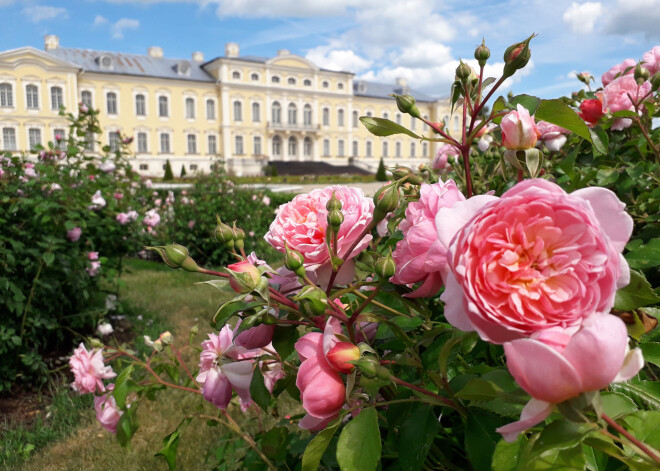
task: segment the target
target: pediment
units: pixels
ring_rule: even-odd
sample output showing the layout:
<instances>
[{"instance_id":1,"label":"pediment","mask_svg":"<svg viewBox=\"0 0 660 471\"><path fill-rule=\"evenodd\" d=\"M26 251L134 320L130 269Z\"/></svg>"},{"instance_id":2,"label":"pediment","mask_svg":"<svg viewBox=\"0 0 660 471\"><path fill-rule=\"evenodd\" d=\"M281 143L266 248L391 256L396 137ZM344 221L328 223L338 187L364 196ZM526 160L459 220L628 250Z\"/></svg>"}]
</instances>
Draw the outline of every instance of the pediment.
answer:
<instances>
[{"instance_id":1,"label":"pediment","mask_svg":"<svg viewBox=\"0 0 660 471\"><path fill-rule=\"evenodd\" d=\"M267 64L273 66L311 70L320 70L317 66L310 61L302 57L295 55L289 54L291 55L279 56L275 57L267 61Z\"/></svg>"},{"instance_id":2,"label":"pediment","mask_svg":"<svg viewBox=\"0 0 660 471\"><path fill-rule=\"evenodd\" d=\"M69 62L65 61L43 51L28 46L6 51L0 53L0 68L10 68L15 69L22 66L28 65L32 65L40 67L46 70L54 70L61 71L67 69L73 72L79 70L79 66Z\"/></svg>"}]
</instances>

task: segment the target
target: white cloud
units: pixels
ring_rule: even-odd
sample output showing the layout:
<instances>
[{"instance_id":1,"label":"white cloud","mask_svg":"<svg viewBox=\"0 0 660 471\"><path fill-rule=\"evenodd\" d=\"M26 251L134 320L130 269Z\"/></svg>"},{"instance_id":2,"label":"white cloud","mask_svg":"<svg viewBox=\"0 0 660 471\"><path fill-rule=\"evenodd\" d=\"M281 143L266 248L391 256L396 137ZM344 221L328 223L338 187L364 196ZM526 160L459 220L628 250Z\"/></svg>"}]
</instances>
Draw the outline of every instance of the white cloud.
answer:
<instances>
[{"instance_id":1,"label":"white cloud","mask_svg":"<svg viewBox=\"0 0 660 471\"><path fill-rule=\"evenodd\" d=\"M563 16L563 21L570 26L572 31L576 33L589 33L593 32L595 23L602 14L603 10L602 4L599 2L587 2L582 4L572 3L564 13Z\"/></svg>"},{"instance_id":2,"label":"white cloud","mask_svg":"<svg viewBox=\"0 0 660 471\"><path fill-rule=\"evenodd\" d=\"M312 49L306 54L306 58L320 67L332 70L341 71L349 71L357 73L369 68L373 62L357 55L354 51L346 49L333 49L329 46L321 46Z\"/></svg>"},{"instance_id":3,"label":"white cloud","mask_svg":"<svg viewBox=\"0 0 660 471\"><path fill-rule=\"evenodd\" d=\"M123 18L111 25L110 29L113 39L122 39L124 36L124 30L130 30L137 29L140 25L140 21L133 19Z\"/></svg>"},{"instance_id":4,"label":"white cloud","mask_svg":"<svg viewBox=\"0 0 660 471\"><path fill-rule=\"evenodd\" d=\"M68 14L65 8L49 6L35 5L37 6L30 6L23 9L22 12L29 17L32 22L37 23L42 21L51 20L59 17L62 18L68 18Z\"/></svg>"},{"instance_id":5,"label":"white cloud","mask_svg":"<svg viewBox=\"0 0 660 471\"><path fill-rule=\"evenodd\" d=\"M612 10L605 27L605 32L611 34L625 35L636 34L643 34L647 40L660 38L660 0L618 0L617 4Z\"/></svg>"},{"instance_id":6,"label":"white cloud","mask_svg":"<svg viewBox=\"0 0 660 471\"><path fill-rule=\"evenodd\" d=\"M376 3L374 0L335 0L331 1L325 0L220 0L206 3L218 3L217 14L221 17L227 16L248 17L252 18L259 17L297 17L336 16L344 14L349 7L358 8Z\"/></svg>"},{"instance_id":7,"label":"white cloud","mask_svg":"<svg viewBox=\"0 0 660 471\"><path fill-rule=\"evenodd\" d=\"M104 24L105 24L109 21L106 18L101 15L96 15L96 16L93 23L94 26L98 26Z\"/></svg>"}]
</instances>

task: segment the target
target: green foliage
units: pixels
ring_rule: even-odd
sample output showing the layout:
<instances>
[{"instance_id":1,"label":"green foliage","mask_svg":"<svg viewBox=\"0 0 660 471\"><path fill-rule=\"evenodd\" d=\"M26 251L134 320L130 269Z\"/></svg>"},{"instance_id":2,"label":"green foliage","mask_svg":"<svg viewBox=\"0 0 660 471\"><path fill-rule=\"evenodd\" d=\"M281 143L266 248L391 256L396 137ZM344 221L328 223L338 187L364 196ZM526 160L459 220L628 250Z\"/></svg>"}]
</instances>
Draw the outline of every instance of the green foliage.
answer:
<instances>
[{"instance_id":1,"label":"green foliage","mask_svg":"<svg viewBox=\"0 0 660 471\"><path fill-rule=\"evenodd\" d=\"M339 437L337 448L337 460L340 466L343 471L374 471L379 463L381 455L381 440L377 414L375 408L368 408L361 411L360 415L354 418L342 431Z\"/></svg>"},{"instance_id":2,"label":"green foliage","mask_svg":"<svg viewBox=\"0 0 660 471\"><path fill-rule=\"evenodd\" d=\"M184 178L187 175L185 167L185 164L182 164L180 175L180 178Z\"/></svg>"},{"instance_id":3,"label":"green foliage","mask_svg":"<svg viewBox=\"0 0 660 471\"><path fill-rule=\"evenodd\" d=\"M165 166L164 172L163 181L170 181L174 179L174 177L170 161L167 159Z\"/></svg>"},{"instance_id":4,"label":"green foliage","mask_svg":"<svg viewBox=\"0 0 660 471\"><path fill-rule=\"evenodd\" d=\"M379 181L383 182L388 180L384 163L383 158L381 158L379 164L376 175L376 180Z\"/></svg>"}]
</instances>

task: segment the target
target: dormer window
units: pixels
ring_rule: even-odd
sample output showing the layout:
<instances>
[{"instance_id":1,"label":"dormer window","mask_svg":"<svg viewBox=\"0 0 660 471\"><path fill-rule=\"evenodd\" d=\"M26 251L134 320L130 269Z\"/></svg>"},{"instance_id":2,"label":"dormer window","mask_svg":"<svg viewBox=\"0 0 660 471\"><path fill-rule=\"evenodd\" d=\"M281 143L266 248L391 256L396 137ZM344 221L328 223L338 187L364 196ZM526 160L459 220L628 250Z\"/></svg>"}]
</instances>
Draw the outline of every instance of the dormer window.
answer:
<instances>
[{"instance_id":1,"label":"dormer window","mask_svg":"<svg viewBox=\"0 0 660 471\"><path fill-rule=\"evenodd\" d=\"M296 79L292 77L289 77L287 80L288 85L296 85Z\"/></svg>"},{"instance_id":2,"label":"dormer window","mask_svg":"<svg viewBox=\"0 0 660 471\"><path fill-rule=\"evenodd\" d=\"M259 75L256 73L252 73L251 76L251 80L254 81L259 81Z\"/></svg>"},{"instance_id":3,"label":"dormer window","mask_svg":"<svg viewBox=\"0 0 660 471\"><path fill-rule=\"evenodd\" d=\"M189 63L187 62L181 62L176 65L176 70L178 75L185 76L189 76L190 74L191 68Z\"/></svg>"},{"instance_id":4,"label":"dormer window","mask_svg":"<svg viewBox=\"0 0 660 471\"><path fill-rule=\"evenodd\" d=\"M274 83L280 83L280 77L278 76L274 76L271 78L271 82Z\"/></svg>"},{"instance_id":5,"label":"dormer window","mask_svg":"<svg viewBox=\"0 0 660 471\"><path fill-rule=\"evenodd\" d=\"M367 84L364 82L359 82L358 87L358 92L363 94L367 92Z\"/></svg>"},{"instance_id":6,"label":"dormer window","mask_svg":"<svg viewBox=\"0 0 660 471\"><path fill-rule=\"evenodd\" d=\"M322 87L325 88L329 88L329 82L327 81L323 81L322 83Z\"/></svg>"},{"instance_id":7,"label":"dormer window","mask_svg":"<svg viewBox=\"0 0 660 471\"><path fill-rule=\"evenodd\" d=\"M98 59L98 61L99 65L102 70L113 70L114 66L114 64L112 56L108 55L101 55Z\"/></svg>"},{"instance_id":8,"label":"dormer window","mask_svg":"<svg viewBox=\"0 0 660 471\"><path fill-rule=\"evenodd\" d=\"M241 76L240 72L238 71L233 71L232 74L232 79L236 80L240 80Z\"/></svg>"},{"instance_id":9,"label":"dormer window","mask_svg":"<svg viewBox=\"0 0 660 471\"><path fill-rule=\"evenodd\" d=\"M337 86L338 90L343 90L344 88L344 84L342 83L338 83Z\"/></svg>"},{"instance_id":10,"label":"dormer window","mask_svg":"<svg viewBox=\"0 0 660 471\"><path fill-rule=\"evenodd\" d=\"M303 83L304 86L312 86L312 81L309 79L305 79Z\"/></svg>"}]
</instances>

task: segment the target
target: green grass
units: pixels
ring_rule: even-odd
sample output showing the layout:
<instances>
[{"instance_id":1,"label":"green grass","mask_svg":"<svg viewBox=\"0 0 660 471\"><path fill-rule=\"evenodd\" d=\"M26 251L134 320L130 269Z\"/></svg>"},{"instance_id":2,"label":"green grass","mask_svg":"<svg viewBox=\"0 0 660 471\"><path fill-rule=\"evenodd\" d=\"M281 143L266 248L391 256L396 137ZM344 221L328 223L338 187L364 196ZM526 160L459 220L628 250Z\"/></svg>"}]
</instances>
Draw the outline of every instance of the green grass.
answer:
<instances>
[{"instance_id":1,"label":"green grass","mask_svg":"<svg viewBox=\"0 0 660 471\"><path fill-rule=\"evenodd\" d=\"M63 434L49 436L51 444L40 450L43 445L39 444L28 460L19 465L24 459L17 451L12 466L23 471L100 470L158 470L167 469L164 459L153 456L162 446L162 439L174 429L185 415L216 415L217 409L195 394L174 390L163 390L158 393L154 402L144 400L137 412L139 427L129 449L122 449L113 435L102 429L95 419L90 396L80 397L65 390L62 394L62 412L71 417L60 419L52 415L54 429L64 428ZM164 264L137 260L128 260L122 280L121 299L127 315L133 318L142 313L142 321L135 320L135 329L139 336L135 341L138 347L142 344L141 335L145 333L155 338L164 330L170 330L176 338L187 337L192 326L199 324L199 333L192 343L199 345L210 331L209 320L223 300L219 291L211 286L194 284L210 277L167 268ZM182 437L178 447L177 470L212 470L217 465L215 451L219 443L237 439L222 426L209 427L204 420L194 419ZM280 419L252 410L244 414L233 404L229 411L248 432L256 432L262 425L266 430ZM236 458L244 455L247 446L237 443L236 453L224 459L227 469L240 469ZM11 441L14 450L21 450L22 444L32 443L16 429ZM284 393L281 410L296 414L300 409ZM198 363L197 352L192 352L183 358L193 371Z\"/></svg>"}]
</instances>

